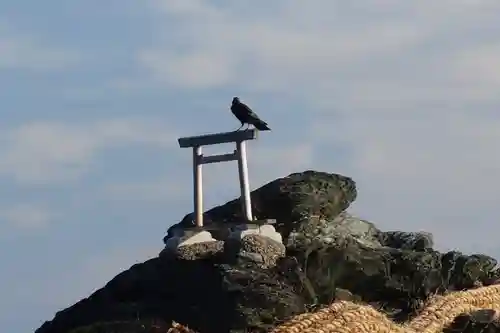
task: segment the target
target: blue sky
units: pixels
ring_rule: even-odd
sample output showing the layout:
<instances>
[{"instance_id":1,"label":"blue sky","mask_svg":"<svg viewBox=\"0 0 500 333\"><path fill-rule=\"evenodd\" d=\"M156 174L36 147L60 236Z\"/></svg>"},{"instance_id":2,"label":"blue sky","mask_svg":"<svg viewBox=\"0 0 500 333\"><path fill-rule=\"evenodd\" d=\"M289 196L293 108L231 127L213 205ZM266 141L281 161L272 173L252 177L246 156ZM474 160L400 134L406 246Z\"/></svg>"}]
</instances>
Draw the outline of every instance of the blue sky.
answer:
<instances>
[{"instance_id":1,"label":"blue sky","mask_svg":"<svg viewBox=\"0 0 500 333\"><path fill-rule=\"evenodd\" d=\"M325 0L295 1L203 1L199 0L111 1L3 1L0 5L0 198L0 294L0 326L10 333L27 332L101 286L119 272L160 252L165 230L191 210L190 151L177 148L177 137L235 129L239 124L227 110L233 96L241 96L274 130L261 135L249 148L251 187L294 172L310 169L342 173L358 181L359 198L349 211L376 223L381 229L422 230L433 232L439 249L457 248L465 252L484 252L500 258L500 248L497 243L500 189L500 155L496 153L500 139L500 47L498 40L500 4L497 0L422 0L414 1L376 0L343 1ZM238 193L236 165L222 164L205 167L206 208L234 198ZM231 146L207 151L225 153Z\"/></svg>"}]
</instances>

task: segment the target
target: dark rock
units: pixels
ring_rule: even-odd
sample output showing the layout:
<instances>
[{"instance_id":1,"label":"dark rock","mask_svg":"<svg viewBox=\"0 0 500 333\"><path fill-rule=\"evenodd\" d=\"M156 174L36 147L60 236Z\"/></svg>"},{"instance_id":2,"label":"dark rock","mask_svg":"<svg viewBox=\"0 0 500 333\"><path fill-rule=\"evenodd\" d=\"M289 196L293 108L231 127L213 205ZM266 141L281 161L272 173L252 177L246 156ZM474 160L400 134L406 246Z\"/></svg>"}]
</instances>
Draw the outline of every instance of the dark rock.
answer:
<instances>
[{"instance_id":1,"label":"dark rock","mask_svg":"<svg viewBox=\"0 0 500 333\"><path fill-rule=\"evenodd\" d=\"M498 321L498 316L495 310L489 309L481 309L473 312L469 314L462 314L456 317L452 324L443 331L446 333L500 333L500 324Z\"/></svg>"},{"instance_id":2,"label":"dark rock","mask_svg":"<svg viewBox=\"0 0 500 333\"><path fill-rule=\"evenodd\" d=\"M335 293L335 297L333 298L337 301L343 301L360 302L361 300L360 298L348 290L340 288L336 288Z\"/></svg>"},{"instance_id":3,"label":"dark rock","mask_svg":"<svg viewBox=\"0 0 500 333\"><path fill-rule=\"evenodd\" d=\"M452 265L444 266L443 261L449 264L450 254L442 254L436 251L414 251L382 247L377 248L367 247L354 239L345 239L339 238L334 246L321 244L296 254L300 265L305 268L306 275L313 287L317 296L317 302L324 304L330 304L334 299L336 287L346 289L355 294L361 296L362 300L369 303L380 303L383 311L397 321L405 320L421 307L424 301L432 294L446 290L460 290L473 287L475 282L483 283L487 281L492 271L491 258L485 256L480 259L476 256L455 255ZM456 265L462 261L466 261L468 265ZM394 312L402 315L394 317Z\"/></svg>"},{"instance_id":4,"label":"dark rock","mask_svg":"<svg viewBox=\"0 0 500 333\"><path fill-rule=\"evenodd\" d=\"M373 223L351 216L345 210L357 195L354 181L345 176L311 171L307 171L276 180L252 192L254 215L259 219L277 219L276 229L282 234L286 246L260 235L249 235L240 240L231 239L186 246L178 249L177 253L165 250L158 257L133 266L113 279L104 287L71 307L57 313L54 319L42 325L35 333L66 333L76 329L73 333L120 333L151 332L157 327L164 333L173 321L186 325L192 330L203 333L265 332L291 316L313 310L336 300L348 300L370 304L398 322L406 320L418 312L430 295L496 283L500 278L500 270L495 259L485 255L466 255L456 251L441 253L432 249L432 235L422 232L380 231ZM491 321L491 312L484 311L458 317L447 330L461 330L465 332L499 332L497 320ZM234 200L205 213L206 223L216 227L241 222L240 203ZM188 214L180 223L170 228L168 238L176 230L193 226Z\"/></svg>"},{"instance_id":5,"label":"dark rock","mask_svg":"<svg viewBox=\"0 0 500 333\"><path fill-rule=\"evenodd\" d=\"M495 321L497 315L495 310L489 309L483 309L481 310L477 310L470 314L471 318L471 320L477 323L489 324Z\"/></svg>"},{"instance_id":6,"label":"dark rock","mask_svg":"<svg viewBox=\"0 0 500 333\"><path fill-rule=\"evenodd\" d=\"M418 251L424 251L428 249L432 249L433 245L433 239L432 234L425 232L414 232L392 231L388 231L379 233L378 238L381 244L385 246L401 249L413 250Z\"/></svg>"},{"instance_id":7,"label":"dark rock","mask_svg":"<svg viewBox=\"0 0 500 333\"><path fill-rule=\"evenodd\" d=\"M113 321L132 322L138 320L160 320L164 322L176 321L186 323L192 328L201 332L227 332L231 329L243 329L250 326L256 329L264 330L272 326L277 318L282 318L303 312L305 304L284 275L276 270L262 268L248 261L238 265L230 265L222 263L223 256L219 254L210 258L191 260L168 257L152 259L142 264L135 265L127 271L118 275L103 288L71 307L57 314L53 321L44 323L36 332L53 332L64 333L72 329ZM273 305L263 308L263 304Z\"/></svg>"},{"instance_id":8,"label":"dark rock","mask_svg":"<svg viewBox=\"0 0 500 333\"><path fill-rule=\"evenodd\" d=\"M183 331L172 327L172 325L163 321L155 320L141 320L139 319L135 321L120 321L102 322L81 327L72 330L68 333L110 333L114 332L125 333L165 333L167 332L172 333L176 332L195 333L194 331Z\"/></svg>"},{"instance_id":9,"label":"dark rock","mask_svg":"<svg viewBox=\"0 0 500 333\"><path fill-rule=\"evenodd\" d=\"M444 284L449 290L459 290L477 287L477 282L479 282L483 285L491 284L498 276L498 271L496 268L497 262L494 258L484 255L465 255L457 251L451 251L444 254L441 259L442 265L442 272Z\"/></svg>"}]
</instances>

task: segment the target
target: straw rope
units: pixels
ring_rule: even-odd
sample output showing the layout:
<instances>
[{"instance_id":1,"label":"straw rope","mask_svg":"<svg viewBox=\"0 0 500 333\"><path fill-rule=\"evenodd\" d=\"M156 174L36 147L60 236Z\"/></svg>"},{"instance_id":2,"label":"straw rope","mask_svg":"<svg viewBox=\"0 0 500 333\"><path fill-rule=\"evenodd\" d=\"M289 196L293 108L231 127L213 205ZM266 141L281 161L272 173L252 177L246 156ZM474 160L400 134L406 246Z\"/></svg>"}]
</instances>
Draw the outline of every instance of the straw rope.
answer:
<instances>
[{"instance_id":1,"label":"straw rope","mask_svg":"<svg viewBox=\"0 0 500 333\"><path fill-rule=\"evenodd\" d=\"M464 313L468 314L481 309L492 309L500 313L500 285L492 285L475 289L451 293L445 296L431 297L422 311L413 320L401 325L395 323L382 313L369 306L346 301L336 302L329 306L315 312L302 314L294 317L272 330L271 333L299 333L304 332L319 333L440 333L446 327L452 323L457 316Z\"/></svg>"}]
</instances>

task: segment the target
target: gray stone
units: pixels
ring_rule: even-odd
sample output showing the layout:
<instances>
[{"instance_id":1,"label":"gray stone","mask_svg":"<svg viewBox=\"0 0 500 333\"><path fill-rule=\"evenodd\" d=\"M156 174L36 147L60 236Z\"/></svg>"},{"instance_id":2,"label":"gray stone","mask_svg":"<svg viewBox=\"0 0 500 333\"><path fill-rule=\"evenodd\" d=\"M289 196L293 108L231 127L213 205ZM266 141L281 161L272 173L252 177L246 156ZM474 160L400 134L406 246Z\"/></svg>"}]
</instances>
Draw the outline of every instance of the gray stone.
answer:
<instances>
[{"instance_id":1,"label":"gray stone","mask_svg":"<svg viewBox=\"0 0 500 333\"><path fill-rule=\"evenodd\" d=\"M181 247L191 245L198 243L205 243L218 241L213 238L210 232L206 231L199 231L201 232L189 233L187 232L183 235L179 234L173 237L168 239L166 243L166 249L176 250Z\"/></svg>"},{"instance_id":2,"label":"gray stone","mask_svg":"<svg viewBox=\"0 0 500 333\"><path fill-rule=\"evenodd\" d=\"M192 244L187 246L183 246L179 247L174 251L166 249L160 253L160 256L170 255L174 255L180 259L191 260L195 260L209 258L213 257L215 255L224 251L224 241L211 241L209 242L205 242Z\"/></svg>"},{"instance_id":3,"label":"gray stone","mask_svg":"<svg viewBox=\"0 0 500 333\"><path fill-rule=\"evenodd\" d=\"M385 232L381 232L378 238L382 244L382 245L395 248L402 249L421 251L433 248L433 235L428 232L415 232L393 231L387 231Z\"/></svg>"},{"instance_id":4,"label":"gray stone","mask_svg":"<svg viewBox=\"0 0 500 333\"><path fill-rule=\"evenodd\" d=\"M256 235L269 238L278 243L283 244L282 236L276 230L272 225L259 225L245 224L241 224L233 227L229 234L229 239L239 239L241 240L245 237L249 235Z\"/></svg>"},{"instance_id":5,"label":"gray stone","mask_svg":"<svg viewBox=\"0 0 500 333\"><path fill-rule=\"evenodd\" d=\"M272 239L267 237L254 234L252 234L244 237L240 242L241 247L240 249L240 253L252 253L261 256L263 260L261 265L258 266L262 267L272 267L276 265L277 260L285 256L286 251L285 246L281 243L277 242Z\"/></svg>"}]
</instances>

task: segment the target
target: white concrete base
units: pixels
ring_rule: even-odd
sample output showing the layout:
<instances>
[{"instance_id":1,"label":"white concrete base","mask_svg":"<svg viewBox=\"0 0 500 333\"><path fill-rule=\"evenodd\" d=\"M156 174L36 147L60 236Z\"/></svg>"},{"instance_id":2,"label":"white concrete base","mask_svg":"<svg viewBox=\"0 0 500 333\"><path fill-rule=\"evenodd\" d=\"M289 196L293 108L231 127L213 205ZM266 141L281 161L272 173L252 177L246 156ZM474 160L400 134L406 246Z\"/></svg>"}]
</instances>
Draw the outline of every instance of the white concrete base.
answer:
<instances>
[{"instance_id":1,"label":"white concrete base","mask_svg":"<svg viewBox=\"0 0 500 333\"><path fill-rule=\"evenodd\" d=\"M183 246L190 245L198 243L203 243L207 242L216 241L212 236L210 232L206 231L202 231L197 233L189 235L183 235L175 236L167 240L166 245L167 248L175 250L176 249Z\"/></svg>"},{"instance_id":2,"label":"white concrete base","mask_svg":"<svg viewBox=\"0 0 500 333\"><path fill-rule=\"evenodd\" d=\"M258 235L262 236L267 237L279 243L283 244L282 236L276 230L272 225L252 225L242 224L232 228L229 234L229 239L236 239L240 240L244 237L248 235Z\"/></svg>"}]
</instances>

